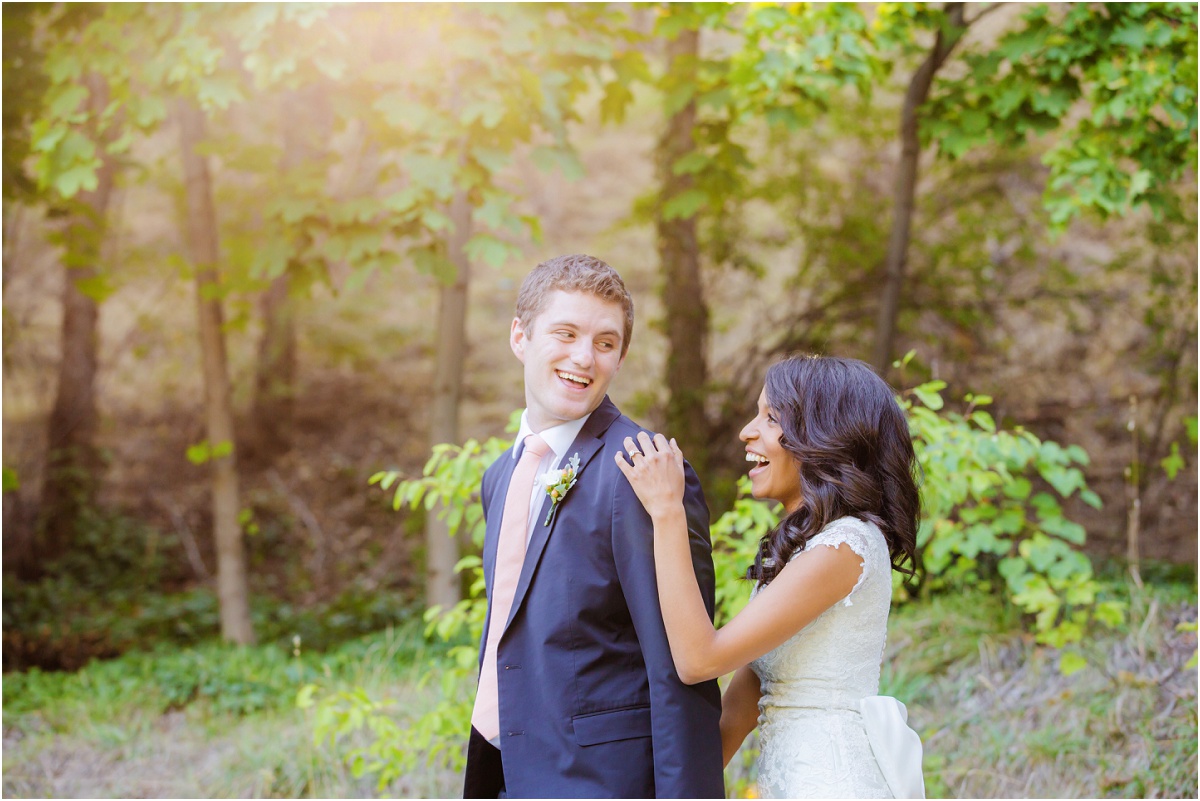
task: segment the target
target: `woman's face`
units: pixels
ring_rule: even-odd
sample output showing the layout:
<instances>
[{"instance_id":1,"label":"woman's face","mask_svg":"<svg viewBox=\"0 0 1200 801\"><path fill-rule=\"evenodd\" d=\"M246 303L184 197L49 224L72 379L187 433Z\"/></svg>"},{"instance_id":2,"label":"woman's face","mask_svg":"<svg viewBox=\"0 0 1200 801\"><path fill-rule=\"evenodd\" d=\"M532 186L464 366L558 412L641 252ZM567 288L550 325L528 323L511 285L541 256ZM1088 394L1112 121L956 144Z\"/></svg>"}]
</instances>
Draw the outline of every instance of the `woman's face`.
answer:
<instances>
[{"instance_id":1,"label":"woman's face","mask_svg":"<svg viewBox=\"0 0 1200 801\"><path fill-rule=\"evenodd\" d=\"M740 439L746 443L747 461L754 464L748 473L752 483L752 493L754 498L776 500L782 503L789 514L799 508L801 500L799 474L796 460L780 443L783 433L774 412L767 404L765 388L759 396L757 416L740 431Z\"/></svg>"}]
</instances>

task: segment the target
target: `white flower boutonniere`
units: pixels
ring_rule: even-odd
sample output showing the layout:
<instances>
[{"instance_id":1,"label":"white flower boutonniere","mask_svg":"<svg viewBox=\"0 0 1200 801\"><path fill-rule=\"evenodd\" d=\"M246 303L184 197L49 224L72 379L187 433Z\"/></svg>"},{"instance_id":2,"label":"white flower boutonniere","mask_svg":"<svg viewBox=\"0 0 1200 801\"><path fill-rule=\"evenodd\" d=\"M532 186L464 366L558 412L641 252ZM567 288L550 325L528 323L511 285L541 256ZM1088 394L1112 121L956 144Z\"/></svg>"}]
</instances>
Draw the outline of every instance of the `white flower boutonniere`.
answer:
<instances>
[{"instance_id":1,"label":"white flower boutonniere","mask_svg":"<svg viewBox=\"0 0 1200 801\"><path fill-rule=\"evenodd\" d=\"M541 476L541 481L551 499L551 508L542 526L549 526L559 506L565 498L568 491L576 484L579 470L579 454L577 453L570 457L566 466L560 469L549 470Z\"/></svg>"}]
</instances>

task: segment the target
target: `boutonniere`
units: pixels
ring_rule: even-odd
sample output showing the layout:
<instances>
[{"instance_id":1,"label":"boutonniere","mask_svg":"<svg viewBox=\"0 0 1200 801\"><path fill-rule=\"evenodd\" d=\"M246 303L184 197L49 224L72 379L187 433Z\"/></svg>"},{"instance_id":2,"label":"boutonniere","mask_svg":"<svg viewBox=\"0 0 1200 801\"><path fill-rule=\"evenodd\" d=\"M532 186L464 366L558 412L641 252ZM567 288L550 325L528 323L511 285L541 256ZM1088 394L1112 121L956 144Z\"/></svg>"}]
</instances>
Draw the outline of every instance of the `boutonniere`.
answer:
<instances>
[{"instance_id":1,"label":"boutonniere","mask_svg":"<svg viewBox=\"0 0 1200 801\"><path fill-rule=\"evenodd\" d=\"M577 453L570 457L566 466L560 469L553 469L544 473L541 480L551 500L551 508L542 526L549 526L558 508L571 488L576 484L579 470L579 454Z\"/></svg>"}]
</instances>

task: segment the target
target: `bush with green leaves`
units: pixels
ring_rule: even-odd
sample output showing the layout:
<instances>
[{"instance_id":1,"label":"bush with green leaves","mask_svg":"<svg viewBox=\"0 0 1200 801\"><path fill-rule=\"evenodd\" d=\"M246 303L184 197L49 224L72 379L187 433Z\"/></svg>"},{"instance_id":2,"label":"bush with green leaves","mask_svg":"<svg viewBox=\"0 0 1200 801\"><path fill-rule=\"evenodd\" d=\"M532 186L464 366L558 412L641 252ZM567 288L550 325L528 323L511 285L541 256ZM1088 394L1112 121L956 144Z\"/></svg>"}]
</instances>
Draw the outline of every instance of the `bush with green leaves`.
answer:
<instances>
[{"instance_id":1,"label":"bush with green leaves","mask_svg":"<svg viewBox=\"0 0 1200 801\"><path fill-rule=\"evenodd\" d=\"M487 607L481 557L473 553L461 559L455 569L472 577L467 597L448 610L435 606L425 611L426 637L438 639L450 645L445 659L436 671L427 671L418 683L418 689L431 688L436 680L439 701L433 710L402 726L395 718L396 701L372 698L361 688L324 694L317 683L306 684L296 700L300 708L313 708L315 741L333 744L366 726L372 735L364 746L356 744L347 749L346 760L355 778L376 773L380 790L415 768L421 762L461 769L466 758L459 746L469 723L478 668L478 645L481 640ZM377 472L369 481L393 492L393 507L430 510L439 504L451 537L465 529L477 548L482 549L485 526L479 495L483 472L512 442L493 437L482 443L472 438L462 445L437 444L419 479L402 480L398 471Z\"/></svg>"},{"instance_id":2,"label":"bush with green leaves","mask_svg":"<svg viewBox=\"0 0 1200 801\"><path fill-rule=\"evenodd\" d=\"M922 487L923 516L918 535L918 570L930 590L972 583L1000 583L1012 602L1031 617L1038 641L1060 649L1079 642L1091 620L1114 628L1124 620L1124 603L1114 598L1105 598L1102 585L1095 579L1089 558L1079 550L1087 538L1083 527L1067 518L1060 502L1073 496L1098 509L1101 499L1088 488L1081 467L1089 463L1084 449L1042 440L1019 426L1010 431L1001 430L984 407L992 402L988 396L966 395L967 408L961 413L943 410L943 382L933 381L910 390L900 401L906 407L924 479ZM1063 673L1071 673L1086 664L1076 650L1067 647L1060 662Z\"/></svg>"},{"instance_id":3,"label":"bush with green leaves","mask_svg":"<svg viewBox=\"0 0 1200 801\"><path fill-rule=\"evenodd\" d=\"M981 586L1001 593L1025 615L1040 642L1064 650L1059 666L1068 675L1087 664L1070 645L1079 641L1092 620L1114 627L1124 620L1124 603L1106 596L1087 556L1078 549L1085 540L1084 528L1067 518L1060 502L1075 495L1094 507L1100 500L1087 486L1081 470L1089 458L1081 448L1043 441L1024 429L1001 430L983 408L992 401L986 396L968 395L964 412L946 410L941 394L946 384L934 380L905 392L898 400L907 412L922 475L923 518L918 534L917 581L896 593L900 601L967 586ZM377 772L381 789L422 762L460 770L466 757L461 747L468 727L486 606L481 559L468 554L457 567L473 576L469 596L452 608L426 611L426 635L451 644L444 664L424 677L425 687L437 681L441 699L432 710L403 727L394 719L395 702L372 698L360 690L323 694L317 683L304 687L299 704L314 708L315 738L332 744L366 726L373 735L365 745L355 745L346 756L356 776ZM393 492L393 506L431 509L440 503L452 536L465 526L477 548L482 546L484 524L479 492L483 471L512 441L496 438L436 447L420 478L405 481L395 471L376 474L370 481ZM716 576L717 624L725 623L746 605L752 585L743 578L761 539L779 520L777 506L751 499L748 479L742 479L734 506L711 526Z\"/></svg>"}]
</instances>

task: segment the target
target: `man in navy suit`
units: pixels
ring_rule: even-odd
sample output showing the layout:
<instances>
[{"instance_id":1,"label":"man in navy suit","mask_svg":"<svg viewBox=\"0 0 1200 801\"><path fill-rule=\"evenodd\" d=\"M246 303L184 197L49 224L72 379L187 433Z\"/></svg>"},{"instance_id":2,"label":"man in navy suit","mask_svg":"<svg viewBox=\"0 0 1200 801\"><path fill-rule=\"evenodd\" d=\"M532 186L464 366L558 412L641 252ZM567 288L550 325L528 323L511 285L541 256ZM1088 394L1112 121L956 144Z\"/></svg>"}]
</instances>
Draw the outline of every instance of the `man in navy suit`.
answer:
<instances>
[{"instance_id":1,"label":"man in navy suit","mask_svg":"<svg viewBox=\"0 0 1200 801\"><path fill-rule=\"evenodd\" d=\"M463 797L724 797L719 691L715 680L688 687L679 680L672 662L657 595L651 521L613 459L625 439L643 430L618 410L605 394L627 353L633 322L632 300L617 272L599 259L578 255L559 257L540 264L523 281L510 331L510 347L523 364L526 406L516 444L487 469L482 482L482 500L487 524L483 560L491 616L499 534L510 480L528 434L538 434L549 447L537 469L540 474L579 458L575 484L555 502L542 482L532 488L526 547L505 627L494 647L499 734L488 739L472 726ZM714 579L706 504L695 471L686 466L686 504L693 566L711 617L713 611ZM482 665L489 632L485 629L480 658Z\"/></svg>"}]
</instances>

